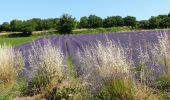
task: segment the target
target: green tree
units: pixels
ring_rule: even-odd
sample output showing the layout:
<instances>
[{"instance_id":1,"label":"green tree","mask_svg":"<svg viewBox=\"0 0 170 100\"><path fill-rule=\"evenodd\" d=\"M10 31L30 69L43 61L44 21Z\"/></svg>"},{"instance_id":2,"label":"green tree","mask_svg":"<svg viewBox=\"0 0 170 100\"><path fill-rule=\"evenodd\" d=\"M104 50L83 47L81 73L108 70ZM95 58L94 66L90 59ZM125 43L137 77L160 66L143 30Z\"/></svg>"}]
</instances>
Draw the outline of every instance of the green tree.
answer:
<instances>
[{"instance_id":1,"label":"green tree","mask_svg":"<svg viewBox=\"0 0 170 100\"><path fill-rule=\"evenodd\" d=\"M31 21L33 23L36 31L42 31L43 29L43 24L41 19L39 18L34 18L28 21Z\"/></svg>"},{"instance_id":2,"label":"green tree","mask_svg":"<svg viewBox=\"0 0 170 100\"><path fill-rule=\"evenodd\" d=\"M143 21L139 21L139 28L145 29L149 29L150 26L148 25L150 25L148 20L141 20Z\"/></svg>"},{"instance_id":3,"label":"green tree","mask_svg":"<svg viewBox=\"0 0 170 100\"><path fill-rule=\"evenodd\" d=\"M88 18L88 27L91 28L98 28L103 26L103 22L102 18L99 17L95 15L90 15Z\"/></svg>"},{"instance_id":4,"label":"green tree","mask_svg":"<svg viewBox=\"0 0 170 100\"><path fill-rule=\"evenodd\" d=\"M0 24L0 31L10 31L10 24L8 22L4 22L1 26Z\"/></svg>"},{"instance_id":5,"label":"green tree","mask_svg":"<svg viewBox=\"0 0 170 100\"><path fill-rule=\"evenodd\" d=\"M170 13L169 11L168 17L170 17Z\"/></svg>"},{"instance_id":6,"label":"green tree","mask_svg":"<svg viewBox=\"0 0 170 100\"><path fill-rule=\"evenodd\" d=\"M150 26L150 28L159 28L160 19L157 17L152 16L149 20Z\"/></svg>"},{"instance_id":7,"label":"green tree","mask_svg":"<svg viewBox=\"0 0 170 100\"><path fill-rule=\"evenodd\" d=\"M85 17L81 17L79 25L80 28L87 28L88 26L88 17L84 16Z\"/></svg>"},{"instance_id":8,"label":"green tree","mask_svg":"<svg viewBox=\"0 0 170 100\"><path fill-rule=\"evenodd\" d=\"M108 28L108 27L112 27L116 26L117 23L115 17L113 16L111 17L107 17L107 18L103 20L103 27Z\"/></svg>"},{"instance_id":9,"label":"green tree","mask_svg":"<svg viewBox=\"0 0 170 100\"><path fill-rule=\"evenodd\" d=\"M124 24L123 18L120 16L112 16L110 17L106 17L108 18L104 19L103 23L103 27L107 27L105 28L109 27L113 27L117 26L115 27L119 26L123 26Z\"/></svg>"},{"instance_id":10,"label":"green tree","mask_svg":"<svg viewBox=\"0 0 170 100\"><path fill-rule=\"evenodd\" d=\"M160 19L160 22L159 27L162 28L169 28L170 26L170 17L165 17L162 19Z\"/></svg>"},{"instance_id":11,"label":"green tree","mask_svg":"<svg viewBox=\"0 0 170 100\"><path fill-rule=\"evenodd\" d=\"M136 19L137 18L132 16L128 16L124 18L124 25L127 26L131 26L132 28L136 26L137 22Z\"/></svg>"},{"instance_id":12,"label":"green tree","mask_svg":"<svg viewBox=\"0 0 170 100\"><path fill-rule=\"evenodd\" d=\"M15 19L10 22L11 31L18 32L16 31L21 31L22 27L21 28L22 24L22 21L20 20Z\"/></svg>"},{"instance_id":13,"label":"green tree","mask_svg":"<svg viewBox=\"0 0 170 100\"><path fill-rule=\"evenodd\" d=\"M24 36L28 36L32 35L32 32L35 31L35 26L33 22L28 20L29 21L24 21L22 25L22 31Z\"/></svg>"},{"instance_id":14,"label":"green tree","mask_svg":"<svg viewBox=\"0 0 170 100\"><path fill-rule=\"evenodd\" d=\"M123 26L124 25L124 21L122 17L120 16L115 16L116 22L116 26Z\"/></svg>"},{"instance_id":15,"label":"green tree","mask_svg":"<svg viewBox=\"0 0 170 100\"><path fill-rule=\"evenodd\" d=\"M58 24L57 23L58 29L57 27L58 30L61 34L72 33L72 30L75 29L76 25L76 22L75 17L74 19L71 15L66 14L62 15L59 19Z\"/></svg>"}]
</instances>

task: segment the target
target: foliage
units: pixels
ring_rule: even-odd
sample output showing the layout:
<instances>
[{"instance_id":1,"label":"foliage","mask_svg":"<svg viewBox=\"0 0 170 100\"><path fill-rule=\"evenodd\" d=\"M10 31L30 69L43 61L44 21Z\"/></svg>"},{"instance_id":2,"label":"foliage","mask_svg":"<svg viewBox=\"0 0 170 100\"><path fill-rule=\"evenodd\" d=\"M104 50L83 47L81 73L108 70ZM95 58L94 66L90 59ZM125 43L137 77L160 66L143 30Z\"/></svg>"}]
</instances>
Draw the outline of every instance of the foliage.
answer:
<instances>
[{"instance_id":1,"label":"foliage","mask_svg":"<svg viewBox=\"0 0 170 100\"><path fill-rule=\"evenodd\" d=\"M151 28L158 28L159 26L160 21L157 17L153 17L153 16L149 19L150 27Z\"/></svg>"},{"instance_id":2,"label":"foliage","mask_svg":"<svg viewBox=\"0 0 170 100\"><path fill-rule=\"evenodd\" d=\"M17 32L21 31L22 27L22 21L20 20L15 19L10 22L11 31L16 32Z\"/></svg>"},{"instance_id":3,"label":"foliage","mask_svg":"<svg viewBox=\"0 0 170 100\"><path fill-rule=\"evenodd\" d=\"M119 78L116 78L109 80L105 82L100 91L97 95L96 97L99 99L106 100L115 100L122 99L131 100L135 98L133 94L134 94L134 86L132 81L127 79Z\"/></svg>"},{"instance_id":4,"label":"foliage","mask_svg":"<svg viewBox=\"0 0 170 100\"><path fill-rule=\"evenodd\" d=\"M170 17L170 13L169 11L168 17Z\"/></svg>"},{"instance_id":5,"label":"foliage","mask_svg":"<svg viewBox=\"0 0 170 100\"><path fill-rule=\"evenodd\" d=\"M72 16L67 14L65 14L60 17L62 18L60 18L57 26L59 27L57 28L58 30L61 34L72 33L72 30L75 29L76 25L76 21L74 17L73 19Z\"/></svg>"},{"instance_id":6,"label":"foliage","mask_svg":"<svg viewBox=\"0 0 170 100\"><path fill-rule=\"evenodd\" d=\"M0 24L0 32L3 31L8 31L12 28L10 28L10 24L8 22L4 22L1 26Z\"/></svg>"},{"instance_id":7,"label":"foliage","mask_svg":"<svg viewBox=\"0 0 170 100\"><path fill-rule=\"evenodd\" d=\"M104 19L103 23L103 27L107 28L110 27L114 27L123 26L124 24L123 18L120 16L112 16L110 17L106 17L108 18Z\"/></svg>"},{"instance_id":8,"label":"foliage","mask_svg":"<svg viewBox=\"0 0 170 100\"><path fill-rule=\"evenodd\" d=\"M109 16L106 18L102 19L101 17L94 15L89 15L88 17L84 16L80 18L80 21L76 21L75 18L70 15L66 14L65 14L59 18L50 18L46 19L34 18L27 20L24 21L15 19L10 22L11 23L5 22L0 25L0 31L9 32L7 31L16 32L23 32L25 36L29 36L30 35L32 31L37 31L52 30L59 31L59 33L65 33L63 34L72 33L73 28L74 29L85 28L91 29L100 28L122 27L125 26L130 27L133 29L152 29L169 28L170 26L170 12L169 14L154 16L153 16L147 20L141 20L137 21L135 16L130 16L123 17L119 16Z\"/></svg>"},{"instance_id":9,"label":"foliage","mask_svg":"<svg viewBox=\"0 0 170 100\"><path fill-rule=\"evenodd\" d=\"M99 17L95 15L89 15L88 20L88 28L98 28L103 26L103 22L102 18Z\"/></svg>"},{"instance_id":10,"label":"foliage","mask_svg":"<svg viewBox=\"0 0 170 100\"><path fill-rule=\"evenodd\" d=\"M168 92L170 88L170 75L166 74L162 75L161 75L159 79L158 79L156 84L157 88L161 90L166 91Z\"/></svg>"},{"instance_id":11,"label":"foliage","mask_svg":"<svg viewBox=\"0 0 170 100\"><path fill-rule=\"evenodd\" d=\"M90 34L103 33L117 32L127 32L132 30L128 27L112 27L110 28L103 28L89 29L84 29L80 30L82 29L78 30L74 30L73 33L74 34Z\"/></svg>"},{"instance_id":12,"label":"foliage","mask_svg":"<svg viewBox=\"0 0 170 100\"><path fill-rule=\"evenodd\" d=\"M21 31L22 31L24 36L28 36L32 35L32 33L35 29L36 25L35 27L35 24L30 21L26 21L24 22L23 22Z\"/></svg>"},{"instance_id":13,"label":"foliage","mask_svg":"<svg viewBox=\"0 0 170 100\"><path fill-rule=\"evenodd\" d=\"M141 20L143 21L139 21L139 28L145 29L149 29L150 25L149 21L147 20Z\"/></svg>"},{"instance_id":14,"label":"foliage","mask_svg":"<svg viewBox=\"0 0 170 100\"><path fill-rule=\"evenodd\" d=\"M85 17L81 17L80 22L79 24L80 28L88 28L88 17L84 16Z\"/></svg>"},{"instance_id":15,"label":"foliage","mask_svg":"<svg viewBox=\"0 0 170 100\"><path fill-rule=\"evenodd\" d=\"M170 17L165 17L161 19L160 18L160 22L159 27L162 28L169 28L170 26Z\"/></svg>"},{"instance_id":16,"label":"foliage","mask_svg":"<svg viewBox=\"0 0 170 100\"><path fill-rule=\"evenodd\" d=\"M124 18L124 25L127 26L135 27L137 23L136 24L137 20L136 22L136 17L130 16L128 16Z\"/></svg>"}]
</instances>

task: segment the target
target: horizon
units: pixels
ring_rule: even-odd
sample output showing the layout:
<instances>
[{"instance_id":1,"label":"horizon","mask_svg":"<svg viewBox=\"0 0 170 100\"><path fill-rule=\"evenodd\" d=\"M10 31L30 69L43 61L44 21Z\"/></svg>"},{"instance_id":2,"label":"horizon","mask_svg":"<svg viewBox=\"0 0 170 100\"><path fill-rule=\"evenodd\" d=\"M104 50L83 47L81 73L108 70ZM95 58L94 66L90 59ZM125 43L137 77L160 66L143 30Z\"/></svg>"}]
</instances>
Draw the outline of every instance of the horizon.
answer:
<instances>
[{"instance_id":1,"label":"horizon","mask_svg":"<svg viewBox=\"0 0 170 100\"><path fill-rule=\"evenodd\" d=\"M108 16L116 16L118 15L123 17L128 16L134 16L139 20L147 20L152 16L162 15L167 14L170 12L170 1L166 1L162 2L161 0L149 0L151 1L143 0L138 0L140 1L132 0L125 1L121 0L118 1L114 0L109 0L105 1L101 0L97 0L89 1L91 0L81 1L77 0L73 1L69 1L63 0L64 1L52 0L48 1L44 0L35 0L37 1L29 0L30 1L15 0L13 1L8 0L4 1L1 1L0 11L1 13L0 20L0 24L4 22L9 22L14 19L25 20L36 18L46 19L49 18L59 18L61 15L66 13L71 15L77 19L75 20L79 20L79 19L84 16L88 16L92 14L96 15L102 18L106 18Z\"/></svg>"}]
</instances>

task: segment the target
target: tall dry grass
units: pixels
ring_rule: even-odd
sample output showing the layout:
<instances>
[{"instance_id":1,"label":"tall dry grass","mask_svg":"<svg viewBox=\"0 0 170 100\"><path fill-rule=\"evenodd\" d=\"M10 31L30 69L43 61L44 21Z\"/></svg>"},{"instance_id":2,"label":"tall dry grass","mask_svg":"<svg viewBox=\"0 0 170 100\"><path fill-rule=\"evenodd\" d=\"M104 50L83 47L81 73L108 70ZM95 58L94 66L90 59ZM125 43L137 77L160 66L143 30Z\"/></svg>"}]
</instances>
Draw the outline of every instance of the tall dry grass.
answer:
<instances>
[{"instance_id":1,"label":"tall dry grass","mask_svg":"<svg viewBox=\"0 0 170 100\"><path fill-rule=\"evenodd\" d=\"M0 45L0 86L4 86L13 84L14 83L17 81L17 78L22 70L23 70L24 66L23 68L24 65L22 56L20 52L18 52L14 51L12 47L10 46L4 45Z\"/></svg>"},{"instance_id":2,"label":"tall dry grass","mask_svg":"<svg viewBox=\"0 0 170 100\"><path fill-rule=\"evenodd\" d=\"M120 92L124 92L123 89L127 88L126 81L131 79L131 69L130 67L131 63L127 61L124 50L121 47L121 46L116 45L113 41L109 40L107 40L107 43L103 43L100 41L99 41L95 44L89 47L86 47L83 52L81 51L79 51L77 55L79 60L79 64L81 67L81 72L84 73L80 76L85 83L89 86L91 91L94 93L95 93L99 90L104 86L108 91L112 86L113 90L110 89L111 92L116 91L113 93ZM111 87L106 85L107 84L112 85ZM121 84L116 84L118 83L123 83ZM126 92L129 91L128 89Z\"/></svg>"},{"instance_id":3,"label":"tall dry grass","mask_svg":"<svg viewBox=\"0 0 170 100\"><path fill-rule=\"evenodd\" d=\"M30 81L26 90L26 95L30 95L31 96L39 94L42 95L42 98L47 98L47 99L51 98L52 99L56 98L60 99L71 98L82 98L81 92L84 87L78 79L76 79L74 75L72 75L74 71L72 68L67 68L74 65L67 65L67 57L65 57L62 51L59 47L54 44L53 44L48 40L44 40L45 42L45 44L43 45L39 43L38 44L36 43L32 44L32 50L30 51L28 59L29 63L29 68L30 68L29 72L31 80Z\"/></svg>"},{"instance_id":4,"label":"tall dry grass","mask_svg":"<svg viewBox=\"0 0 170 100\"><path fill-rule=\"evenodd\" d=\"M135 99L133 100L140 99L144 99L149 98L148 100L156 99L154 100L156 100L160 98L159 96L155 95L154 95L153 91L149 89L150 88L146 86L135 79L134 78L134 73L136 73L136 70L134 70L134 65L131 60L132 59L126 59L128 58L125 51L124 50L119 44L117 44L110 40L106 40L108 41L105 43L101 43L103 42L99 41L95 44L89 47L86 47L83 51L79 51L77 55L78 55L79 63L82 68L81 69L82 75L80 76L84 82L88 85L90 90L95 97L95 98L98 97L104 99L125 99L130 100Z\"/></svg>"},{"instance_id":5,"label":"tall dry grass","mask_svg":"<svg viewBox=\"0 0 170 100\"><path fill-rule=\"evenodd\" d=\"M140 61L138 65L137 64L137 69L136 71L139 76L138 78L143 86L151 87L150 89L156 90L157 93L160 94L160 91L165 92L162 94L167 95L167 92L170 92L169 90L170 88L170 43L169 38L167 33L163 32L164 33L158 33L157 40L159 41L153 45L154 44L150 44L150 48L149 46L148 49L144 51L145 50L140 50L139 57ZM165 96L163 97L167 98L169 97ZM147 45L149 44L148 42Z\"/></svg>"},{"instance_id":6,"label":"tall dry grass","mask_svg":"<svg viewBox=\"0 0 170 100\"><path fill-rule=\"evenodd\" d=\"M157 63L165 67L163 70L164 70L164 73L169 73L170 75L170 43L169 39L168 34L164 32L165 33L160 33L162 34L158 35L158 45L155 45L154 49L155 51L153 54L155 57L157 61Z\"/></svg>"},{"instance_id":7,"label":"tall dry grass","mask_svg":"<svg viewBox=\"0 0 170 100\"><path fill-rule=\"evenodd\" d=\"M51 42L47 40L45 40L46 42L46 44L42 45L39 43L37 44L33 43L32 45L32 49L29 53L28 57L29 65L30 71L29 69L29 74L31 79L30 83L28 87L28 91L30 89L29 93L30 92L33 95L39 93L43 91L50 91L60 85L60 83L67 77L64 75L64 71L67 71L66 66L64 62L64 56L62 52L59 47L57 47L51 44Z\"/></svg>"}]
</instances>

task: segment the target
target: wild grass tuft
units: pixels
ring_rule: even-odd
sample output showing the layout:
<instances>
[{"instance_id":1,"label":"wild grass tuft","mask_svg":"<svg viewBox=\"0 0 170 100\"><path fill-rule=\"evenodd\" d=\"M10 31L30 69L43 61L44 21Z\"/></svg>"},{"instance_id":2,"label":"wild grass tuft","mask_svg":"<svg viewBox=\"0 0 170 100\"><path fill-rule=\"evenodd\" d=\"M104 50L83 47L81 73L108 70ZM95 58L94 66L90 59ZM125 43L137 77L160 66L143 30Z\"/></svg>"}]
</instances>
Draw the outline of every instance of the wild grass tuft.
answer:
<instances>
[{"instance_id":1,"label":"wild grass tuft","mask_svg":"<svg viewBox=\"0 0 170 100\"><path fill-rule=\"evenodd\" d=\"M4 44L5 45L0 45L0 99L7 99L7 98L11 99L12 96L20 95L22 94L21 91L23 88L23 84L20 84L25 82L21 82L19 77L21 73L22 72L24 67L23 67L24 65L22 56L20 52L18 52L14 51L12 47L10 46L8 46Z\"/></svg>"},{"instance_id":2,"label":"wild grass tuft","mask_svg":"<svg viewBox=\"0 0 170 100\"><path fill-rule=\"evenodd\" d=\"M116 45L115 43L110 40L107 40L107 43L103 43L100 41L97 42L94 46L85 48L86 49L82 52L79 51L77 55L78 55L82 70L83 75L81 77L84 82L89 86L91 91L96 94L97 92L97 95L99 90L103 91L101 92L99 97L102 95L109 97L110 95L113 100L112 96L113 97L118 97L125 96L125 97L130 94L131 94L132 90L131 85L133 84L132 80L131 79L131 69L130 67L131 63L126 60L125 52L124 51L121 46ZM128 83L132 83L132 84L128 84ZM102 93L104 90L104 94ZM132 82L127 82L130 81Z\"/></svg>"}]
</instances>

